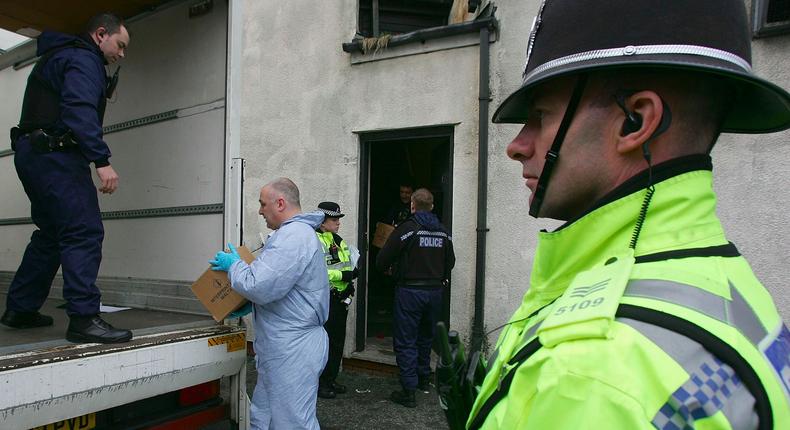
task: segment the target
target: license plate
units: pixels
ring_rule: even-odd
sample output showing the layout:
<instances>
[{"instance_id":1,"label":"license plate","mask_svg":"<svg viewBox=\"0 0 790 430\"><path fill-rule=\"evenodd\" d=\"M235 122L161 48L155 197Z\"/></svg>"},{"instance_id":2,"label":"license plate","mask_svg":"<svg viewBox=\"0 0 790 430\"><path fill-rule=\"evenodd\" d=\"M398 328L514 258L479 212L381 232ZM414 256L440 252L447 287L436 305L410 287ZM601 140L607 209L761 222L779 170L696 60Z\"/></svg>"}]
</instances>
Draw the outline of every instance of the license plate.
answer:
<instances>
[{"instance_id":1,"label":"license plate","mask_svg":"<svg viewBox=\"0 0 790 430\"><path fill-rule=\"evenodd\" d=\"M53 423L37 427L31 430L88 430L96 428L96 413L91 413L78 417L72 418L55 423Z\"/></svg>"}]
</instances>

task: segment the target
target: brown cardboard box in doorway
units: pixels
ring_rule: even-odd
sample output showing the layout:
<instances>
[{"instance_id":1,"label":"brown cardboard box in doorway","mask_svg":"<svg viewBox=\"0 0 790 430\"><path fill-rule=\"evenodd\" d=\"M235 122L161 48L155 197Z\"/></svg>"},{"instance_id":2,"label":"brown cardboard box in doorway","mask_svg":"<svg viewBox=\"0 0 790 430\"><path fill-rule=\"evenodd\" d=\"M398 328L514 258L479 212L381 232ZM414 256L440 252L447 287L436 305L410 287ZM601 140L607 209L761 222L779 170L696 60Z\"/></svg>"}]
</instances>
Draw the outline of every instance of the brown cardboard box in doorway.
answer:
<instances>
[{"instance_id":1,"label":"brown cardboard box in doorway","mask_svg":"<svg viewBox=\"0 0 790 430\"><path fill-rule=\"evenodd\" d=\"M230 282L226 271L214 271L209 268L192 284L191 289L196 296L217 322L221 321L230 313L247 303L247 299L242 296L231 289ZM245 246L237 247L237 251L243 260L249 264L255 259L254 255Z\"/></svg>"},{"instance_id":2,"label":"brown cardboard box in doorway","mask_svg":"<svg viewBox=\"0 0 790 430\"><path fill-rule=\"evenodd\" d=\"M394 231L395 227L391 225L379 222L377 222L373 240L371 245L382 249L392 231Z\"/></svg>"}]
</instances>

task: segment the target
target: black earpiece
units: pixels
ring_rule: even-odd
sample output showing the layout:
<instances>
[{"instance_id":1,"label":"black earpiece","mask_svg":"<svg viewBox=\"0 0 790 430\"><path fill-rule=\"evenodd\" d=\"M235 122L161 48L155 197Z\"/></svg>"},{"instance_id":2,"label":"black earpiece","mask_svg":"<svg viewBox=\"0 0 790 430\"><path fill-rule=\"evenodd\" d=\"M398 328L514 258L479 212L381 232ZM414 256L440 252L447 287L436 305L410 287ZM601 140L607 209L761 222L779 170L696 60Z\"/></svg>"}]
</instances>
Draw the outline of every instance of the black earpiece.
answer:
<instances>
[{"instance_id":1,"label":"black earpiece","mask_svg":"<svg viewBox=\"0 0 790 430\"><path fill-rule=\"evenodd\" d=\"M623 95L619 95L615 97L615 99L618 105L623 111L625 114L626 118L621 129L621 135L624 136L634 132L640 129L642 125L642 118L640 114L631 111L625 106L624 99Z\"/></svg>"},{"instance_id":2,"label":"black earpiece","mask_svg":"<svg viewBox=\"0 0 790 430\"><path fill-rule=\"evenodd\" d=\"M625 136L636 131L640 129L642 125L642 119L641 115L637 113L625 110L626 118L623 124L621 131L621 135Z\"/></svg>"}]
</instances>

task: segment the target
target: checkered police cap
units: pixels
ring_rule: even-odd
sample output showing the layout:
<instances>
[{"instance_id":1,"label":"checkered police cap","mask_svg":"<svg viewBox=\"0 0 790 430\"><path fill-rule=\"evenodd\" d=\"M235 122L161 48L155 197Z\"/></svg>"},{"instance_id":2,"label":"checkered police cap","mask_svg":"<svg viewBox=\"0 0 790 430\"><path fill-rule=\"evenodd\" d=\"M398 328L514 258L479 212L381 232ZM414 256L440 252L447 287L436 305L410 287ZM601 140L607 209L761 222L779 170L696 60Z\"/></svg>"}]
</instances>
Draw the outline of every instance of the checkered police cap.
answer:
<instances>
[{"instance_id":1,"label":"checkered police cap","mask_svg":"<svg viewBox=\"0 0 790 430\"><path fill-rule=\"evenodd\" d=\"M321 202L318 206L318 210L324 213L328 217L340 218L346 215L340 212L340 208L338 204L334 202Z\"/></svg>"}]
</instances>

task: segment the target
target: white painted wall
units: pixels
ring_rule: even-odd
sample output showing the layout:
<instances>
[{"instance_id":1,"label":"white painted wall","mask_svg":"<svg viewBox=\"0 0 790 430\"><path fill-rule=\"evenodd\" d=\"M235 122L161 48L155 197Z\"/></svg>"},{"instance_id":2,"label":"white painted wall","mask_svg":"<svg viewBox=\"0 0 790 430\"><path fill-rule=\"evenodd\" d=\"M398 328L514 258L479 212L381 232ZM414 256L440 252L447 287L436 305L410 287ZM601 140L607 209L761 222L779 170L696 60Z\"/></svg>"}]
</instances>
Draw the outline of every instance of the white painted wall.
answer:
<instances>
[{"instance_id":1,"label":"white painted wall","mask_svg":"<svg viewBox=\"0 0 790 430\"><path fill-rule=\"evenodd\" d=\"M241 113L241 155L248 160L245 189L245 242L258 246L257 232L268 231L256 215L259 186L278 176L290 176L301 189L303 209L311 209L322 200L334 200L350 210L339 232L352 243L356 240L359 218L354 209L358 206L359 142L354 132L455 123L453 198L453 236L459 262L453 273L451 325L468 335L473 312L477 139L478 48L474 46L352 65L351 56L341 50L341 43L350 41L356 31L356 0L326 2L295 0L288 2L246 0L245 8ZM720 195L720 213L731 238L751 262L757 275L772 291L786 319L790 319L790 300L782 292L790 249L790 230L785 226L790 208L790 131L767 136L724 136L714 152L716 189ZM557 227L556 222L528 217L527 192L520 177L520 166L504 156L505 148L520 127L512 125L490 125L489 160L489 227L486 275L486 326L490 330L507 321L527 289L538 229ZM500 26L499 40L491 46L491 113L521 82L528 30L540 1L499 0L497 15ZM754 41L754 60L756 72L790 89L787 67L790 36ZM353 308L348 321L347 351L353 343L355 318Z\"/></svg>"},{"instance_id":2,"label":"white painted wall","mask_svg":"<svg viewBox=\"0 0 790 430\"><path fill-rule=\"evenodd\" d=\"M8 129L18 124L21 111L21 102L16 102L22 100L28 75L32 69L32 64L17 70L11 67L0 70L0 93L3 101L0 105L0 151L10 150L10 140L8 136ZM0 218L21 218L30 216L30 204L18 180L13 162L13 155L0 156L0 195L3 199L0 203ZM5 226L3 238L0 242L0 270L15 270L21 260L21 254L34 229L33 225L21 225L10 228Z\"/></svg>"}]
</instances>

